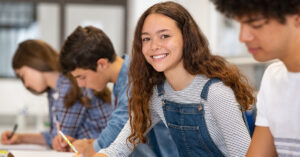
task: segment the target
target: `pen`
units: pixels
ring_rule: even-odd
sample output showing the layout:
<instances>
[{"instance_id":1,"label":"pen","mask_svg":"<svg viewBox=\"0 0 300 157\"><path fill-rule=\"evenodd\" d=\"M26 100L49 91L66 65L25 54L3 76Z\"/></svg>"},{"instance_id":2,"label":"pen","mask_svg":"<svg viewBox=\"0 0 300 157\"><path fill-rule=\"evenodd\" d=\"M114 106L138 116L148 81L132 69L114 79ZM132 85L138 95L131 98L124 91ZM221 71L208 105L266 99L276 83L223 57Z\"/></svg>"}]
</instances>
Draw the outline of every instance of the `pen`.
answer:
<instances>
[{"instance_id":1,"label":"pen","mask_svg":"<svg viewBox=\"0 0 300 157\"><path fill-rule=\"evenodd\" d=\"M66 137L63 133L62 131L59 131L60 134L68 144L77 155L79 154L77 150L76 149Z\"/></svg>"},{"instance_id":2,"label":"pen","mask_svg":"<svg viewBox=\"0 0 300 157\"><path fill-rule=\"evenodd\" d=\"M18 127L18 124L15 124L12 132L8 137L8 139L12 138L16 131Z\"/></svg>"}]
</instances>

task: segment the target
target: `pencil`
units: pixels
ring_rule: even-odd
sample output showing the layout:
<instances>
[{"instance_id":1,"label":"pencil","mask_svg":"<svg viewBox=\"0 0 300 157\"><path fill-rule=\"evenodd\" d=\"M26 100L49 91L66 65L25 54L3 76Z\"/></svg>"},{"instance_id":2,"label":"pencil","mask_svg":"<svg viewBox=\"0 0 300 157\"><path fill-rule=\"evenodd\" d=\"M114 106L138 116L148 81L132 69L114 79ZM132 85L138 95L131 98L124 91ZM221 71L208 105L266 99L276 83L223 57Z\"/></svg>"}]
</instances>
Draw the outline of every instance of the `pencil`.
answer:
<instances>
[{"instance_id":1,"label":"pencil","mask_svg":"<svg viewBox=\"0 0 300 157\"><path fill-rule=\"evenodd\" d=\"M8 139L12 138L16 131L18 127L18 124L15 124L12 132L8 137Z\"/></svg>"},{"instance_id":2,"label":"pencil","mask_svg":"<svg viewBox=\"0 0 300 157\"><path fill-rule=\"evenodd\" d=\"M63 132L59 130L60 135L61 135L71 148L78 156L79 153L76 149L67 138L63 133Z\"/></svg>"},{"instance_id":3,"label":"pencil","mask_svg":"<svg viewBox=\"0 0 300 157\"><path fill-rule=\"evenodd\" d=\"M60 124L58 120L58 116L56 115L54 120L56 125L57 133L58 134L60 130Z\"/></svg>"}]
</instances>

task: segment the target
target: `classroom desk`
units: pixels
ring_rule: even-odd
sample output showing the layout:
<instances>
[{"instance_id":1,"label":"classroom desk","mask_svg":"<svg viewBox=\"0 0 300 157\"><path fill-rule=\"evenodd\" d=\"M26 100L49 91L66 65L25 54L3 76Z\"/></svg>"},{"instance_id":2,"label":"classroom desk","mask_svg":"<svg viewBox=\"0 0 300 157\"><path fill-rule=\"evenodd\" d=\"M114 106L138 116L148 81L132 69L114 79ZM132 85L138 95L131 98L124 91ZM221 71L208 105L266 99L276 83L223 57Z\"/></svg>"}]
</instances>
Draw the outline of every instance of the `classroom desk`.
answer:
<instances>
[{"instance_id":1,"label":"classroom desk","mask_svg":"<svg viewBox=\"0 0 300 157\"><path fill-rule=\"evenodd\" d=\"M22 144L6 145L0 144L0 150L48 150L50 149L45 146L38 145L32 144Z\"/></svg>"},{"instance_id":2,"label":"classroom desk","mask_svg":"<svg viewBox=\"0 0 300 157\"><path fill-rule=\"evenodd\" d=\"M10 151L14 156L15 157L71 157L76 154L75 153L67 152L57 152L53 150L34 151L26 150L12 150Z\"/></svg>"},{"instance_id":3,"label":"classroom desk","mask_svg":"<svg viewBox=\"0 0 300 157\"><path fill-rule=\"evenodd\" d=\"M0 150L6 150L12 154L15 156L13 157L71 157L76 154L75 153L67 152L57 152L48 148L44 146L29 144L10 145L4 145L0 144Z\"/></svg>"}]
</instances>

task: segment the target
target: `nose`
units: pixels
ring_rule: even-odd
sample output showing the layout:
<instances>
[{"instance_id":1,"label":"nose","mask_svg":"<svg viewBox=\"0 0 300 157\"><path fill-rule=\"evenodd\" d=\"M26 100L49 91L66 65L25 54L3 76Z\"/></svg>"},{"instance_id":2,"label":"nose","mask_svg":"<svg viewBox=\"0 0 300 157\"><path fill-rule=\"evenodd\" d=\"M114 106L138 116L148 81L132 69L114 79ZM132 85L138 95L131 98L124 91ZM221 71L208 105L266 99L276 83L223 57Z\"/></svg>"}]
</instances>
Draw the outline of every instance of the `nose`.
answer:
<instances>
[{"instance_id":1,"label":"nose","mask_svg":"<svg viewBox=\"0 0 300 157\"><path fill-rule=\"evenodd\" d=\"M85 81L78 79L77 78L77 83L80 88L85 87L86 83L85 85Z\"/></svg>"},{"instance_id":2,"label":"nose","mask_svg":"<svg viewBox=\"0 0 300 157\"><path fill-rule=\"evenodd\" d=\"M151 43L150 47L151 45L151 50L154 51L158 50L160 46L159 41L156 39L152 39Z\"/></svg>"},{"instance_id":3,"label":"nose","mask_svg":"<svg viewBox=\"0 0 300 157\"><path fill-rule=\"evenodd\" d=\"M245 25L246 24L241 24L240 31L239 39L240 41L245 43L246 42L253 40L254 37L253 34L252 34L250 29L249 26Z\"/></svg>"},{"instance_id":4,"label":"nose","mask_svg":"<svg viewBox=\"0 0 300 157\"><path fill-rule=\"evenodd\" d=\"M28 88L29 88L29 86L28 82L22 79L22 81L25 87Z\"/></svg>"},{"instance_id":5,"label":"nose","mask_svg":"<svg viewBox=\"0 0 300 157\"><path fill-rule=\"evenodd\" d=\"M24 86L27 88L29 87L28 82L29 81L24 81L26 80L22 77L20 77L21 80Z\"/></svg>"}]
</instances>

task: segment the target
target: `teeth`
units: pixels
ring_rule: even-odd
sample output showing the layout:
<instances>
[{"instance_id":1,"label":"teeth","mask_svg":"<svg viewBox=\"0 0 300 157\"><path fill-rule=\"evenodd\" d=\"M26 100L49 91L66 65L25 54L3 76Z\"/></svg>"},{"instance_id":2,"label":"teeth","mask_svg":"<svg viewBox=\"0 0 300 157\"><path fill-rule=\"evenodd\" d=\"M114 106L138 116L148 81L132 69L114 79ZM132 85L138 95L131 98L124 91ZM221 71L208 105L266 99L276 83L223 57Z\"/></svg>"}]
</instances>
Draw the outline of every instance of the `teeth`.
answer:
<instances>
[{"instance_id":1,"label":"teeth","mask_svg":"<svg viewBox=\"0 0 300 157\"><path fill-rule=\"evenodd\" d=\"M164 57L168 55L167 54L163 54L163 55L154 56L151 58L155 59L159 59Z\"/></svg>"}]
</instances>

